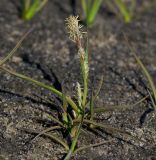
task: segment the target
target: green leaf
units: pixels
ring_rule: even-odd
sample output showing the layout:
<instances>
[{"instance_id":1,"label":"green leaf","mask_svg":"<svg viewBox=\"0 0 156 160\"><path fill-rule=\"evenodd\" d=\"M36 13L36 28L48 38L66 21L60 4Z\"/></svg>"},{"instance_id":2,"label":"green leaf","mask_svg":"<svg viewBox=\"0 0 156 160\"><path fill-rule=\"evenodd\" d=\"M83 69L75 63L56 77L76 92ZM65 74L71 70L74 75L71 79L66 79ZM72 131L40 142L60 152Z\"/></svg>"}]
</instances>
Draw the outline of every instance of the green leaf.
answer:
<instances>
[{"instance_id":1,"label":"green leaf","mask_svg":"<svg viewBox=\"0 0 156 160\"><path fill-rule=\"evenodd\" d=\"M61 98L62 98L62 92L59 91L55 88L53 86L47 85L43 83L33 79L29 77L19 73L17 73L8 69L4 67L0 67L0 69L1 69L15 76L30 82L36 85L46 89L50 91ZM66 99L67 101L71 106L76 113L78 113L78 108L77 106L72 99L68 96L66 96Z\"/></svg>"}]
</instances>

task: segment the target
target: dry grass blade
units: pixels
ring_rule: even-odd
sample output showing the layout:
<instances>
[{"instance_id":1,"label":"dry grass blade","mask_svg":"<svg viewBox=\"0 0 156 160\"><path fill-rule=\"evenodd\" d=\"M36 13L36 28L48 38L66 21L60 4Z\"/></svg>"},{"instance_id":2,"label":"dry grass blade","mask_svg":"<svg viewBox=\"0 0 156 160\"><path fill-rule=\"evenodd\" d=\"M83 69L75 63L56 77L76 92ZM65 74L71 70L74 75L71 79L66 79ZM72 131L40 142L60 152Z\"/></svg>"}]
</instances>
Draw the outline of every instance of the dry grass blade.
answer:
<instances>
[{"instance_id":1,"label":"dry grass blade","mask_svg":"<svg viewBox=\"0 0 156 160\"><path fill-rule=\"evenodd\" d=\"M59 144L60 144L67 150L69 150L69 147L67 143L61 138L56 136L56 135L45 133L44 133L40 136L45 136L50 138ZM28 129L21 129L24 131L30 133L36 134L40 134L40 132Z\"/></svg>"},{"instance_id":2,"label":"dry grass blade","mask_svg":"<svg viewBox=\"0 0 156 160\"><path fill-rule=\"evenodd\" d=\"M84 146L76 149L74 153L76 153L89 148L101 146L101 145L109 143L113 141L114 140L109 140L111 141L106 141L94 144Z\"/></svg>"},{"instance_id":3,"label":"dry grass blade","mask_svg":"<svg viewBox=\"0 0 156 160\"><path fill-rule=\"evenodd\" d=\"M156 87L152 78L150 74L142 62L137 55L135 49L131 46L130 45L128 40L126 36L124 35L126 41L129 48L133 54L138 64L142 70L142 71L148 82L152 92L153 92L154 99L155 103L154 107L153 105L155 112L156 110Z\"/></svg>"},{"instance_id":4,"label":"dry grass blade","mask_svg":"<svg viewBox=\"0 0 156 160\"><path fill-rule=\"evenodd\" d=\"M94 96L93 97L93 101L95 101L100 92L101 88L102 88L103 80L104 80L103 76L102 76L98 85L97 91L96 91Z\"/></svg>"},{"instance_id":5,"label":"dry grass blade","mask_svg":"<svg viewBox=\"0 0 156 160\"><path fill-rule=\"evenodd\" d=\"M130 138L130 137L135 140L137 141L144 142L144 141L135 136L134 136L130 133L126 131L124 131L118 128L112 127L111 125L107 124L102 124L86 119L84 119L84 123L88 124L92 124L95 128L102 128L106 130L108 132L112 134L115 134L120 133L122 135ZM78 119L73 122L78 122L81 120Z\"/></svg>"},{"instance_id":6,"label":"dry grass blade","mask_svg":"<svg viewBox=\"0 0 156 160\"><path fill-rule=\"evenodd\" d=\"M39 137L40 136L44 134L53 130L63 128L59 126L54 126L49 128L48 128L40 132L37 136L32 139L32 141L33 141Z\"/></svg>"},{"instance_id":7,"label":"dry grass blade","mask_svg":"<svg viewBox=\"0 0 156 160\"><path fill-rule=\"evenodd\" d=\"M102 75L96 91L93 92L95 92L95 95L92 95L91 99L92 99L92 101L94 102L97 98L100 92L101 89L102 88L103 80L104 79ZM90 103L90 101L86 105L88 107ZM93 93L92 94L93 94Z\"/></svg>"},{"instance_id":8,"label":"dry grass blade","mask_svg":"<svg viewBox=\"0 0 156 160\"><path fill-rule=\"evenodd\" d=\"M16 45L7 55L4 59L0 60L0 66L7 62L13 55L21 45L22 43L28 35L32 30L31 28L29 31L25 33L21 39L20 39Z\"/></svg>"},{"instance_id":9,"label":"dry grass blade","mask_svg":"<svg viewBox=\"0 0 156 160\"><path fill-rule=\"evenodd\" d=\"M115 106L106 106L94 108L94 113L108 112L113 111L123 111L128 109L132 109L133 108L145 100L150 96L148 95L146 96L134 104L130 105Z\"/></svg>"}]
</instances>

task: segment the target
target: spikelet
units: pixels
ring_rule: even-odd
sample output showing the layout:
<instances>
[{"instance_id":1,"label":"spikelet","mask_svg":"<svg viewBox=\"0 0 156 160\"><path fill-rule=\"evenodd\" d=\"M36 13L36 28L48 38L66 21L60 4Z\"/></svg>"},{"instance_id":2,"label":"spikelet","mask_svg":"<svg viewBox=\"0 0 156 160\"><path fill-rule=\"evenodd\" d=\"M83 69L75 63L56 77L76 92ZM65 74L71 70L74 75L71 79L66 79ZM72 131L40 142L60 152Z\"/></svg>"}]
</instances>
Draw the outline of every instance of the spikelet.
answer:
<instances>
[{"instance_id":1,"label":"spikelet","mask_svg":"<svg viewBox=\"0 0 156 160\"><path fill-rule=\"evenodd\" d=\"M85 76L86 80L87 80L89 72L89 70L88 57L86 53L85 55L84 66L84 70L85 74L84 72Z\"/></svg>"},{"instance_id":2,"label":"spikelet","mask_svg":"<svg viewBox=\"0 0 156 160\"><path fill-rule=\"evenodd\" d=\"M81 86L77 81L77 90L78 102L80 108L82 105L82 95Z\"/></svg>"},{"instance_id":3,"label":"spikelet","mask_svg":"<svg viewBox=\"0 0 156 160\"><path fill-rule=\"evenodd\" d=\"M76 43L77 43L77 41L81 39L82 37L83 39L83 34L87 32L82 32L81 30L83 26L81 25L79 25L79 21L81 21L77 19L80 17L76 16L70 16L65 20L66 22L66 27L69 34L69 38Z\"/></svg>"}]
</instances>

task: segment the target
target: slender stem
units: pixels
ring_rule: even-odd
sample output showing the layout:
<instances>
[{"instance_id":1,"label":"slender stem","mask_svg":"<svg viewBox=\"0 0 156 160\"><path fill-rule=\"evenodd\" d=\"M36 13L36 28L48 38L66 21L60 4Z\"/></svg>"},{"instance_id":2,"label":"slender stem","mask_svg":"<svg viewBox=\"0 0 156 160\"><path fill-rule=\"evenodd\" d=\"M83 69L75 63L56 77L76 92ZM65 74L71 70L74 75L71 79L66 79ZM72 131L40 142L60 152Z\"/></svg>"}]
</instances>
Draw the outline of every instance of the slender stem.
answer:
<instances>
[{"instance_id":1,"label":"slender stem","mask_svg":"<svg viewBox=\"0 0 156 160\"><path fill-rule=\"evenodd\" d=\"M85 107L86 103L87 96L88 92L88 83L85 79L84 81L84 90L83 97L82 106Z\"/></svg>"},{"instance_id":2,"label":"slender stem","mask_svg":"<svg viewBox=\"0 0 156 160\"><path fill-rule=\"evenodd\" d=\"M80 62L82 75L83 81L83 88L84 86L83 94L82 105L83 109L84 109L86 105L86 101L88 92L88 77L89 73L88 58L88 51L85 52L83 48L82 50L82 53L81 53L83 56L83 58L80 58Z\"/></svg>"},{"instance_id":3,"label":"slender stem","mask_svg":"<svg viewBox=\"0 0 156 160\"><path fill-rule=\"evenodd\" d=\"M83 123L84 117L84 112L81 118L78 126L77 127L77 131L75 136L73 140L70 148L67 155L66 156L64 160L69 160L69 159L73 153L74 153L75 149L78 139L78 138L80 134L81 128Z\"/></svg>"},{"instance_id":4,"label":"slender stem","mask_svg":"<svg viewBox=\"0 0 156 160\"><path fill-rule=\"evenodd\" d=\"M77 129L77 132L75 137L74 140L73 140L70 148L67 155L66 156L64 160L69 160L69 159L74 152L77 142L78 138L80 133L81 123L80 123Z\"/></svg>"}]
</instances>

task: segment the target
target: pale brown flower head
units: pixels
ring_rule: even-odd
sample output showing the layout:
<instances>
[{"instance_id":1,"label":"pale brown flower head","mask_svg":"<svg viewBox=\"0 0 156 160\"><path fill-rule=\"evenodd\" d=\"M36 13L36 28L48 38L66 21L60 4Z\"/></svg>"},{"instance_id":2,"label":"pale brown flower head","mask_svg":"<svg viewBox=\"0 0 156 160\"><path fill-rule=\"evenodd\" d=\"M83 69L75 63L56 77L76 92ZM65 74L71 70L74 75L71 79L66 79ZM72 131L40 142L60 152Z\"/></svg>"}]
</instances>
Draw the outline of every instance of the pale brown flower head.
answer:
<instances>
[{"instance_id":1,"label":"pale brown flower head","mask_svg":"<svg viewBox=\"0 0 156 160\"><path fill-rule=\"evenodd\" d=\"M78 16L70 16L70 17L66 19L66 27L69 34L70 39L75 42L79 39L80 39L82 38L82 34L85 33L80 31L80 30L82 27L82 25L79 25L79 23Z\"/></svg>"}]
</instances>

